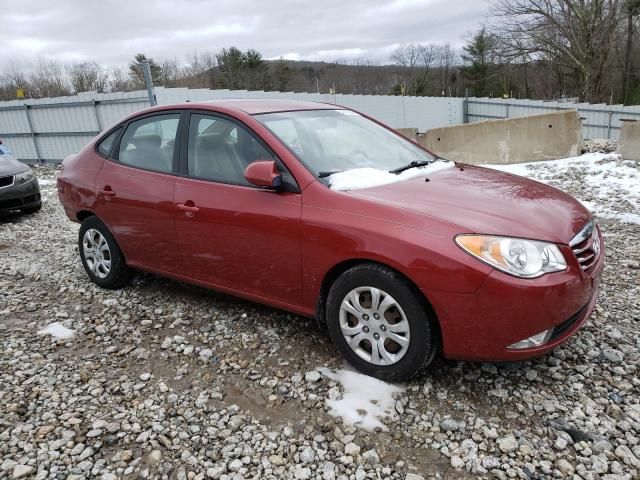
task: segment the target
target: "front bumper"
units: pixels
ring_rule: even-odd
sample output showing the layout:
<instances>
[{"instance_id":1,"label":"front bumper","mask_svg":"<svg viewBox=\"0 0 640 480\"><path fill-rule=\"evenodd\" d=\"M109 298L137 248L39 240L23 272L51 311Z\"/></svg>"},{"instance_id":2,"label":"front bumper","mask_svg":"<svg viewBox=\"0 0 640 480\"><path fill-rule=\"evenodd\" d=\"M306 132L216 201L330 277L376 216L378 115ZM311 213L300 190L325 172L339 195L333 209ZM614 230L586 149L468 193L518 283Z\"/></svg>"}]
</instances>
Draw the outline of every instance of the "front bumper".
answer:
<instances>
[{"instance_id":1,"label":"front bumper","mask_svg":"<svg viewBox=\"0 0 640 480\"><path fill-rule=\"evenodd\" d=\"M41 197L39 185L37 178L21 184L16 184L6 187L0 188L0 213L27 208L34 207L41 203Z\"/></svg>"},{"instance_id":2,"label":"front bumper","mask_svg":"<svg viewBox=\"0 0 640 480\"><path fill-rule=\"evenodd\" d=\"M443 355L447 358L474 361L517 361L540 355L551 350L564 342L578 330L588 319L597 301L598 288L604 264L604 247L593 267L586 271L582 270L571 249L567 246L561 246L563 253L567 259L568 269L564 271L545 275L536 279L522 279L513 277L498 271L492 271L478 291L470 294L430 291L423 292L431 302L440 320L443 343ZM511 345L548 329L552 329L551 337L546 343L537 347L518 349L508 349Z\"/></svg>"}]
</instances>

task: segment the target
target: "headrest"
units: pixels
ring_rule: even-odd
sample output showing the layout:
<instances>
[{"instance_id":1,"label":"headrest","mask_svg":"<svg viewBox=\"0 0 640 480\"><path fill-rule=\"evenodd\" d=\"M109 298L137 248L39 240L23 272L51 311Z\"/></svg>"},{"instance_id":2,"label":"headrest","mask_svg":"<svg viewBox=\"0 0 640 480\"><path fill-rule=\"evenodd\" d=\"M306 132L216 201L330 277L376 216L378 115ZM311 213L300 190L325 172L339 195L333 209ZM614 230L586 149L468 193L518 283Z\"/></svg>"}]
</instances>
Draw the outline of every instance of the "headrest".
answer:
<instances>
[{"instance_id":1,"label":"headrest","mask_svg":"<svg viewBox=\"0 0 640 480\"><path fill-rule=\"evenodd\" d=\"M223 134L219 133L208 133L199 136L198 139L199 144L202 148L209 149L221 148L224 144L224 138Z\"/></svg>"},{"instance_id":2,"label":"headrest","mask_svg":"<svg viewBox=\"0 0 640 480\"><path fill-rule=\"evenodd\" d=\"M146 134L148 135L143 135L132 138L132 143L138 148L147 148L152 147L159 148L161 145L161 139L160 135L154 134Z\"/></svg>"}]
</instances>

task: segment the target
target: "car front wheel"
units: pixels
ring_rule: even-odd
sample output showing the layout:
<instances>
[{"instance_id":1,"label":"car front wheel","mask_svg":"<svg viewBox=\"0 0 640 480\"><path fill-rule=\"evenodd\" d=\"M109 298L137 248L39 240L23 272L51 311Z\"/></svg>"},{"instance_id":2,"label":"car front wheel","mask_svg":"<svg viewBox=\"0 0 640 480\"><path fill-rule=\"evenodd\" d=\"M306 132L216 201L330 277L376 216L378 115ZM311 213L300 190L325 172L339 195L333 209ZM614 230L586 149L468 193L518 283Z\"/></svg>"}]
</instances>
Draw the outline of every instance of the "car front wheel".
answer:
<instances>
[{"instance_id":1,"label":"car front wheel","mask_svg":"<svg viewBox=\"0 0 640 480\"><path fill-rule=\"evenodd\" d=\"M32 214L37 212L41 210L43 204L39 203L37 205L21 209L21 212L25 214Z\"/></svg>"},{"instance_id":2,"label":"car front wheel","mask_svg":"<svg viewBox=\"0 0 640 480\"><path fill-rule=\"evenodd\" d=\"M352 268L342 274L334 283L328 295L326 314L329 333L336 346L352 365L367 375L390 381L405 380L415 375L432 361L437 350L438 340L436 321L432 312L405 278L390 269L374 264L364 264Z\"/></svg>"},{"instance_id":3,"label":"car front wheel","mask_svg":"<svg viewBox=\"0 0 640 480\"><path fill-rule=\"evenodd\" d=\"M125 263L123 254L111 233L101 220L93 216L83 220L79 233L79 250L82 263L92 282L104 288L112 289L120 287L126 284L130 277L130 270Z\"/></svg>"}]
</instances>

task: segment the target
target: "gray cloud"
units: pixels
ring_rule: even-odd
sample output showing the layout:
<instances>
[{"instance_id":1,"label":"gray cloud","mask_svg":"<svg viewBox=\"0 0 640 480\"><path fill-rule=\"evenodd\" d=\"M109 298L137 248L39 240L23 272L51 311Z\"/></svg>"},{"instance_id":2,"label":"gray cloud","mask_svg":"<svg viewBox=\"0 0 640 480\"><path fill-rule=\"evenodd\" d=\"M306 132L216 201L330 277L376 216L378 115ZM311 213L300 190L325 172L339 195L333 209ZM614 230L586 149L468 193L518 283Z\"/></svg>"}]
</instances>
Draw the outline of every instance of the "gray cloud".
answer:
<instances>
[{"instance_id":1,"label":"gray cloud","mask_svg":"<svg viewBox=\"0 0 640 480\"><path fill-rule=\"evenodd\" d=\"M10 60L29 59L41 56L66 61L94 60L106 64L126 64L135 53L143 52L156 57L182 57L191 52L215 51L232 44L242 49L256 48L267 58L283 57L292 59L331 60L366 57L382 63L387 62L391 51L401 43L450 42L456 49L461 46L465 33L475 29L488 13L488 0L324 0L315 2L288 0L273 1L245 0L150 0L144 1L126 0L23 0L17 4L4 4L2 26L0 30L0 66Z\"/></svg>"}]
</instances>

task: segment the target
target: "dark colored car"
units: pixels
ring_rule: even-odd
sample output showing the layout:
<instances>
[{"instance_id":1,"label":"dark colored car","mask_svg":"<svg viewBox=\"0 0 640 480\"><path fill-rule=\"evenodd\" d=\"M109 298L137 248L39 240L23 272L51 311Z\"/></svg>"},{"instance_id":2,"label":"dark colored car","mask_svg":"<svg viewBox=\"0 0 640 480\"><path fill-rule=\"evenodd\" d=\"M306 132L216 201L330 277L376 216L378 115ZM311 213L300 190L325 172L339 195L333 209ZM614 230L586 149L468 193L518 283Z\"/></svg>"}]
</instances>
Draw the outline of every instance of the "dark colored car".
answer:
<instances>
[{"instance_id":1,"label":"dark colored car","mask_svg":"<svg viewBox=\"0 0 640 480\"><path fill-rule=\"evenodd\" d=\"M576 200L561 191L524 178L479 167L446 162L379 123L359 113L333 105L271 100L232 100L156 107L130 116L100 135L79 153L66 159L58 181L59 197L70 219L80 223L79 246L81 260L92 281L109 289L125 284L132 267L243 297L325 322L338 349L361 371L388 380L407 379L440 353L447 358L483 361L520 360L545 353L568 339L587 320L595 303L604 260L602 235L591 214Z\"/></svg>"},{"instance_id":2,"label":"dark colored car","mask_svg":"<svg viewBox=\"0 0 640 480\"><path fill-rule=\"evenodd\" d=\"M33 213L41 209L41 198L39 184L36 176L32 169L27 165L17 160L11 154L0 151L0 213L19 210L25 213Z\"/></svg>"}]
</instances>

